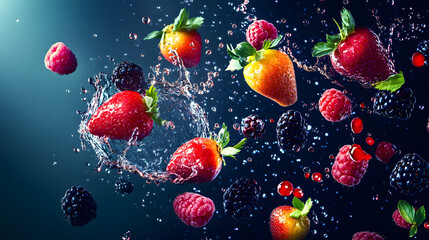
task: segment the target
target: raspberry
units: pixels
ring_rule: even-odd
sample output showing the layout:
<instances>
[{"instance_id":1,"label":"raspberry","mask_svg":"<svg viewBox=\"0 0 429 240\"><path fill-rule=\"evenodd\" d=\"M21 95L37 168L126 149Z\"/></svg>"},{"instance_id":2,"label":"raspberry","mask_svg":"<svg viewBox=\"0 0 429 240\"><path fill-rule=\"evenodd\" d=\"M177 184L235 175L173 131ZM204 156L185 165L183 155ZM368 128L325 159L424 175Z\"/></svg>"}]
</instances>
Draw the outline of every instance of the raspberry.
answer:
<instances>
[{"instance_id":1,"label":"raspberry","mask_svg":"<svg viewBox=\"0 0 429 240\"><path fill-rule=\"evenodd\" d=\"M388 163L389 161L397 151L396 147L392 143L381 141L377 146L375 156L376 154L377 159L384 163Z\"/></svg>"},{"instance_id":2,"label":"raspberry","mask_svg":"<svg viewBox=\"0 0 429 240\"><path fill-rule=\"evenodd\" d=\"M392 217L397 226L398 226L405 229L410 229L412 226L413 225L409 223L405 221L405 220L400 214L399 210L398 209L393 213Z\"/></svg>"},{"instance_id":3,"label":"raspberry","mask_svg":"<svg viewBox=\"0 0 429 240\"><path fill-rule=\"evenodd\" d=\"M350 187L357 185L359 183L366 172L368 165L368 160L354 161L351 156L350 153L352 146L348 145L344 145L340 150L335 159L335 161L332 167L332 174L334 179L341 184Z\"/></svg>"},{"instance_id":4,"label":"raspberry","mask_svg":"<svg viewBox=\"0 0 429 240\"><path fill-rule=\"evenodd\" d=\"M113 73L113 81L117 89L121 91L127 91L127 90L139 92L144 92L144 90L148 88L147 84L144 79L144 74L142 68L138 65L132 62L123 61L114 68Z\"/></svg>"},{"instance_id":5,"label":"raspberry","mask_svg":"<svg viewBox=\"0 0 429 240\"><path fill-rule=\"evenodd\" d=\"M178 216L186 225L196 227L196 228L204 226L209 222L212 217L215 210L215 205L211 199L195 193L186 192L176 197L173 203L174 209L175 212Z\"/></svg>"},{"instance_id":6,"label":"raspberry","mask_svg":"<svg viewBox=\"0 0 429 240\"><path fill-rule=\"evenodd\" d=\"M126 193L129 194L133 191L134 187L134 185L130 182L124 179L120 179L115 182L115 192L120 193L118 194L122 194Z\"/></svg>"},{"instance_id":7,"label":"raspberry","mask_svg":"<svg viewBox=\"0 0 429 240\"><path fill-rule=\"evenodd\" d=\"M246 32L246 40L257 50L258 50L262 49L264 40L272 40L276 38L277 38L278 34L277 35L277 30L274 26L274 25L264 20L260 20L253 22L248 28Z\"/></svg>"},{"instance_id":8,"label":"raspberry","mask_svg":"<svg viewBox=\"0 0 429 240\"><path fill-rule=\"evenodd\" d=\"M261 188L256 181L244 178L240 178L231 185L225 192L223 196L223 204L226 214L232 217L237 220L242 220L248 217L257 204L261 192Z\"/></svg>"},{"instance_id":9,"label":"raspberry","mask_svg":"<svg viewBox=\"0 0 429 240\"><path fill-rule=\"evenodd\" d=\"M96 217L97 206L91 194L81 186L77 187L73 186L67 190L64 196L61 200L62 209L65 216L67 220L71 225L76 226L82 226L86 224Z\"/></svg>"},{"instance_id":10,"label":"raspberry","mask_svg":"<svg viewBox=\"0 0 429 240\"><path fill-rule=\"evenodd\" d=\"M52 71L61 75L73 73L77 66L77 61L75 56L70 49L61 42L57 42L51 46L46 55L44 60L46 68Z\"/></svg>"},{"instance_id":11,"label":"raspberry","mask_svg":"<svg viewBox=\"0 0 429 240\"><path fill-rule=\"evenodd\" d=\"M332 88L325 91L319 100L319 109L322 115L327 121L334 122L338 122L348 118L351 114L352 109L352 105L350 99L340 91Z\"/></svg>"},{"instance_id":12,"label":"raspberry","mask_svg":"<svg viewBox=\"0 0 429 240\"><path fill-rule=\"evenodd\" d=\"M378 115L384 116L389 118L396 119L406 120L410 119L412 112L414 108L414 104L416 103L416 98L413 93L413 91L409 88L402 88L394 92L386 91L381 91L377 92L374 99L373 108L373 112Z\"/></svg>"},{"instance_id":13,"label":"raspberry","mask_svg":"<svg viewBox=\"0 0 429 240\"><path fill-rule=\"evenodd\" d=\"M287 112L283 113L277 123L276 129L278 145L280 149L285 150L298 150L305 146L307 139L307 124L305 119L304 119L299 111L289 110Z\"/></svg>"},{"instance_id":14,"label":"raspberry","mask_svg":"<svg viewBox=\"0 0 429 240\"><path fill-rule=\"evenodd\" d=\"M424 190L429 187L429 163L427 162L416 153L406 154L399 162L397 162L390 176L390 185L403 194L411 196Z\"/></svg>"},{"instance_id":15,"label":"raspberry","mask_svg":"<svg viewBox=\"0 0 429 240\"><path fill-rule=\"evenodd\" d=\"M263 120L257 115L256 114L252 114L242 120L241 124L241 128L243 135L247 138L255 138L262 137L262 136L265 132L265 124Z\"/></svg>"},{"instance_id":16,"label":"raspberry","mask_svg":"<svg viewBox=\"0 0 429 240\"><path fill-rule=\"evenodd\" d=\"M376 233L372 232L365 231L363 232L358 232L354 234L352 240L384 240L384 238Z\"/></svg>"}]
</instances>

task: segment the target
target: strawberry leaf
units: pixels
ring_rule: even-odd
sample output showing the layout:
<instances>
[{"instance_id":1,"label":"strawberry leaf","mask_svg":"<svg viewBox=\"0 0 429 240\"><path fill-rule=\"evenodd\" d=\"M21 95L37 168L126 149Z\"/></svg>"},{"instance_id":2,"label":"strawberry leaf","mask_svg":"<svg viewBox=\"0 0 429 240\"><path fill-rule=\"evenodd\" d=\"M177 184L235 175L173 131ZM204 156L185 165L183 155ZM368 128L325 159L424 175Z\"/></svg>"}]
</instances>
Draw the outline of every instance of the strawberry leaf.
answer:
<instances>
[{"instance_id":1,"label":"strawberry leaf","mask_svg":"<svg viewBox=\"0 0 429 240\"><path fill-rule=\"evenodd\" d=\"M307 216L307 214L308 214L310 210L313 205L313 200L312 202L311 198L308 198L306 202L302 211L301 210L301 215L303 216Z\"/></svg>"},{"instance_id":2,"label":"strawberry leaf","mask_svg":"<svg viewBox=\"0 0 429 240\"><path fill-rule=\"evenodd\" d=\"M262 49L269 49L272 43L273 42L269 39L265 39L263 43L263 45Z\"/></svg>"},{"instance_id":3,"label":"strawberry leaf","mask_svg":"<svg viewBox=\"0 0 429 240\"><path fill-rule=\"evenodd\" d=\"M319 42L313 47L312 52L312 56L315 57L319 57L327 55L335 51L337 47L334 43L328 42L327 43L323 42Z\"/></svg>"},{"instance_id":4,"label":"strawberry leaf","mask_svg":"<svg viewBox=\"0 0 429 240\"><path fill-rule=\"evenodd\" d=\"M304 209L304 205L305 205L299 198L295 197L294 197L292 201L293 207L301 211Z\"/></svg>"},{"instance_id":5,"label":"strawberry leaf","mask_svg":"<svg viewBox=\"0 0 429 240\"><path fill-rule=\"evenodd\" d=\"M224 122L220 131L219 130L217 141L216 141L221 148L223 148L229 143L230 139L229 137L230 137L229 131L227 131L227 127Z\"/></svg>"},{"instance_id":6,"label":"strawberry leaf","mask_svg":"<svg viewBox=\"0 0 429 240\"><path fill-rule=\"evenodd\" d=\"M272 42L270 46L270 48L273 48L279 45L279 44L282 40L283 39L283 35L279 34L273 41L272 39Z\"/></svg>"},{"instance_id":7,"label":"strawberry leaf","mask_svg":"<svg viewBox=\"0 0 429 240\"><path fill-rule=\"evenodd\" d=\"M352 31L353 33L355 26L355 22L351 12L344 8L343 8L341 12L342 24L342 30L346 38Z\"/></svg>"},{"instance_id":8,"label":"strawberry leaf","mask_svg":"<svg viewBox=\"0 0 429 240\"><path fill-rule=\"evenodd\" d=\"M154 31L150 33L142 40L144 40L157 39L162 37L163 33L162 31Z\"/></svg>"},{"instance_id":9,"label":"strawberry leaf","mask_svg":"<svg viewBox=\"0 0 429 240\"><path fill-rule=\"evenodd\" d=\"M195 18L188 19L186 25L181 29L190 30L196 30L200 28L204 22L204 18L202 17L193 17Z\"/></svg>"},{"instance_id":10,"label":"strawberry leaf","mask_svg":"<svg viewBox=\"0 0 429 240\"><path fill-rule=\"evenodd\" d=\"M401 88L401 87L405 82L405 80L402 71L401 71L397 74L389 76L389 78L385 80L374 84L375 86L374 88L381 90L388 90L392 92L394 92Z\"/></svg>"},{"instance_id":11,"label":"strawberry leaf","mask_svg":"<svg viewBox=\"0 0 429 240\"><path fill-rule=\"evenodd\" d=\"M338 35L326 35L326 39L327 43L332 43L336 45L338 45L341 41L341 36L337 34Z\"/></svg>"},{"instance_id":12,"label":"strawberry leaf","mask_svg":"<svg viewBox=\"0 0 429 240\"><path fill-rule=\"evenodd\" d=\"M240 61L235 59L231 59L228 66L225 70L226 71L234 71L242 69L243 67L240 63Z\"/></svg>"},{"instance_id":13,"label":"strawberry leaf","mask_svg":"<svg viewBox=\"0 0 429 240\"><path fill-rule=\"evenodd\" d=\"M410 230L409 233L409 237L411 238L416 234L417 234L418 231L417 226L413 225Z\"/></svg>"},{"instance_id":14,"label":"strawberry leaf","mask_svg":"<svg viewBox=\"0 0 429 240\"><path fill-rule=\"evenodd\" d=\"M185 10L187 9L186 8L182 8L178 16L175 20L174 23L173 27L173 31L176 31L180 29L185 26L188 20L189 16L189 12Z\"/></svg>"},{"instance_id":15,"label":"strawberry leaf","mask_svg":"<svg viewBox=\"0 0 429 240\"><path fill-rule=\"evenodd\" d=\"M235 51L236 55L237 55L242 58L246 58L250 56L252 56L256 54L256 49L247 42L243 42L236 45Z\"/></svg>"},{"instance_id":16,"label":"strawberry leaf","mask_svg":"<svg viewBox=\"0 0 429 240\"><path fill-rule=\"evenodd\" d=\"M293 212L289 215L291 218L296 218L297 219L301 217L301 211L299 210L297 210Z\"/></svg>"},{"instance_id":17,"label":"strawberry leaf","mask_svg":"<svg viewBox=\"0 0 429 240\"><path fill-rule=\"evenodd\" d=\"M414 220L416 225L416 227L417 227L423 223L426 217L425 211L425 207L423 206L419 208L416 212Z\"/></svg>"},{"instance_id":18,"label":"strawberry leaf","mask_svg":"<svg viewBox=\"0 0 429 240\"><path fill-rule=\"evenodd\" d=\"M398 209L400 214L404 219L407 222L411 224L414 224L415 214L415 210L413 206L407 202L403 200L400 200L398 203Z\"/></svg>"},{"instance_id":19,"label":"strawberry leaf","mask_svg":"<svg viewBox=\"0 0 429 240\"><path fill-rule=\"evenodd\" d=\"M158 95L155 87L153 86L155 85L151 85L151 86L146 92L146 94L144 98L145 102L146 105L148 109L147 112L148 113L150 114L153 121L162 126L163 125L167 122L160 117L158 105Z\"/></svg>"}]
</instances>

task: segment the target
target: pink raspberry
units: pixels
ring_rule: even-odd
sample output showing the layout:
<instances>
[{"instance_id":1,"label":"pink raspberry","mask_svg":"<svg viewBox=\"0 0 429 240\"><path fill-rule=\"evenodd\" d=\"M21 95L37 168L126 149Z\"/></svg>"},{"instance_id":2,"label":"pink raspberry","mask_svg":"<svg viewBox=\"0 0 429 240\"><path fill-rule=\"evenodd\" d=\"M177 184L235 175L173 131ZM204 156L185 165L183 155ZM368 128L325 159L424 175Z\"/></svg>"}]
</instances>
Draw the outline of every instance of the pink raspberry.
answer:
<instances>
[{"instance_id":1,"label":"pink raspberry","mask_svg":"<svg viewBox=\"0 0 429 240\"><path fill-rule=\"evenodd\" d=\"M213 215L215 208L213 201L211 199L195 193L186 192L177 196L174 201L173 204L175 212L178 216L186 225L196 227L196 228L204 226L209 222Z\"/></svg>"},{"instance_id":2,"label":"pink raspberry","mask_svg":"<svg viewBox=\"0 0 429 240\"><path fill-rule=\"evenodd\" d=\"M70 49L61 42L57 42L51 46L46 55L44 60L46 68L50 69L52 71L61 75L73 73L77 66L77 61L75 56Z\"/></svg>"},{"instance_id":3,"label":"pink raspberry","mask_svg":"<svg viewBox=\"0 0 429 240\"><path fill-rule=\"evenodd\" d=\"M376 154L377 159L384 163L388 163L389 161L397 151L396 147L392 143L381 141L377 146L375 156Z\"/></svg>"},{"instance_id":4,"label":"pink raspberry","mask_svg":"<svg viewBox=\"0 0 429 240\"><path fill-rule=\"evenodd\" d=\"M358 232L354 234L352 240L384 240L384 238L376 233L372 232L365 231L361 232Z\"/></svg>"},{"instance_id":5,"label":"pink raspberry","mask_svg":"<svg viewBox=\"0 0 429 240\"><path fill-rule=\"evenodd\" d=\"M368 165L368 160L354 161L350 154L351 145L344 145L340 150L335 159L335 161L332 167L332 174L334 179L341 184L350 187L357 185L359 183L366 172Z\"/></svg>"},{"instance_id":6,"label":"pink raspberry","mask_svg":"<svg viewBox=\"0 0 429 240\"><path fill-rule=\"evenodd\" d=\"M398 226L405 229L410 229L412 226L413 225L409 223L405 221L405 220L400 214L399 210L398 209L393 213L392 217L397 226Z\"/></svg>"},{"instance_id":7,"label":"pink raspberry","mask_svg":"<svg viewBox=\"0 0 429 240\"><path fill-rule=\"evenodd\" d=\"M274 26L274 25L264 20L260 20L253 22L248 28L246 32L246 40L257 50L258 50L262 49L264 40L272 40L276 38L277 38L278 34L277 35L277 30Z\"/></svg>"},{"instance_id":8,"label":"pink raspberry","mask_svg":"<svg viewBox=\"0 0 429 240\"><path fill-rule=\"evenodd\" d=\"M350 116L352 111L352 105L350 99L340 91L336 89L332 88L324 92L319 100L319 109L324 118L328 121L333 122L338 122L343 120Z\"/></svg>"}]
</instances>

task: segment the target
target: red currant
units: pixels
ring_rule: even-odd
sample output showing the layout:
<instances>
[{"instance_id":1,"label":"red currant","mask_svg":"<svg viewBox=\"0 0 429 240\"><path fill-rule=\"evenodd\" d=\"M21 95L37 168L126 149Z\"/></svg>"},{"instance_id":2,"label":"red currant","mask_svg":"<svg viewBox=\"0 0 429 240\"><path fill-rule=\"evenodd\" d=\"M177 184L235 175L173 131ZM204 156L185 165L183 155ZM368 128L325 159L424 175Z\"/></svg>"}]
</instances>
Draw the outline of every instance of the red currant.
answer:
<instances>
[{"instance_id":1,"label":"red currant","mask_svg":"<svg viewBox=\"0 0 429 240\"><path fill-rule=\"evenodd\" d=\"M293 195L298 198L302 198L304 196L304 192L299 188L295 188L293 191Z\"/></svg>"},{"instance_id":2,"label":"red currant","mask_svg":"<svg viewBox=\"0 0 429 240\"><path fill-rule=\"evenodd\" d=\"M371 137L367 137L366 139L366 143L371 146L375 143L374 139Z\"/></svg>"},{"instance_id":3,"label":"red currant","mask_svg":"<svg viewBox=\"0 0 429 240\"><path fill-rule=\"evenodd\" d=\"M412 56L412 64L416 67L422 67L425 63L425 57L422 53L418 52L415 52Z\"/></svg>"},{"instance_id":4,"label":"red currant","mask_svg":"<svg viewBox=\"0 0 429 240\"><path fill-rule=\"evenodd\" d=\"M317 172L316 172L311 175L313 176L311 176L313 181L317 182L321 182L323 177L321 173Z\"/></svg>"},{"instance_id":5,"label":"red currant","mask_svg":"<svg viewBox=\"0 0 429 240\"><path fill-rule=\"evenodd\" d=\"M304 177L307 178L311 177L310 176L310 174L311 173L308 172L304 173Z\"/></svg>"},{"instance_id":6,"label":"red currant","mask_svg":"<svg viewBox=\"0 0 429 240\"><path fill-rule=\"evenodd\" d=\"M353 118L353 120L351 122L351 127L352 131L354 134L358 134L362 132L363 128L363 122L361 118L355 117L357 118Z\"/></svg>"},{"instance_id":7,"label":"red currant","mask_svg":"<svg viewBox=\"0 0 429 240\"><path fill-rule=\"evenodd\" d=\"M277 187L277 189L278 193L282 196L288 196L292 194L293 190L293 184L288 181L284 181L280 183L279 183Z\"/></svg>"},{"instance_id":8,"label":"red currant","mask_svg":"<svg viewBox=\"0 0 429 240\"><path fill-rule=\"evenodd\" d=\"M350 154L353 160L357 162L359 162L363 160L369 160L373 157L372 156L364 151L361 146L357 144L353 144L350 150Z\"/></svg>"},{"instance_id":9,"label":"red currant","mask_svg":"<svg viewBox=\"0 0 429 240\"><path fill-rule=\"evenodd\" d=\"M425 228L428 229L429 229L429 222L425 222L424 225Z\"/></svg>"}]
</instances>

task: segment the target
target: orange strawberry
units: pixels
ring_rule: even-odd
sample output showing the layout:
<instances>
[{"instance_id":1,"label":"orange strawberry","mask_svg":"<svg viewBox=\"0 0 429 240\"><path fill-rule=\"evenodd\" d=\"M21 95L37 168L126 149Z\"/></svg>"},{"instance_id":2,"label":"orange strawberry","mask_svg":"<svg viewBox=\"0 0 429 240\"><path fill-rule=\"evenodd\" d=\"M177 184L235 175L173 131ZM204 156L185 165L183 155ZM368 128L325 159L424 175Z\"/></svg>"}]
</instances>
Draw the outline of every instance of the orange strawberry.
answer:
<instances>
[{"instance_id":1,"label":"orange strawberry","mask_svg":"<svg viewBox=\"0 0 429 240\"><path fill-rule=\"evenodd\" d=\"M306 237L309 232L310 228L310 221L307 216L311 208L313 203L310 197L305 204L300 200L296 197L294 197L293 202L294 207L288 206L282 206L278 207L272 211L270 218L270 228L271 234L274 240L302 240Z\"/></svg>"},{"instance_id":2,"label":"orange strawberry","mask_svg":"<svg viewBox=\"0 0 429 240\"><path fill-rule=\"evenodd\" d=\"M178 61L177 56L179 57L185 67L190 68L197 66L199 64L201 57L201 37L196 30L203 24L204 18L200 17L196 17L189 19L189 11L188 13L184 7L180 12L178 17L175 19L174 24L167 25L162 31L154 31L148 34L144 39L145 40L161 38L159 45L161 53L166 60L177 66Z\"/></svg>"},{"instance_id":3,"label":"orange strawberry","mask_svg":"<svg viewBox=\"0 0 429 240\"><path fill-rule=\"evenodd\" d=\"M243 42L237 45L235 49L231 46L228 46L228 53L232 59L227 69L225 70L234 71L244 68L243 74L247 83L253 90L285 107L293 105L297 100L297 89L293 64L287 54L270 48L277 46L282 38L280 34L277 38L272 41L270 40L265 40L262 50L257 51L248 42Z\"/></svg>"}]
</instances>

